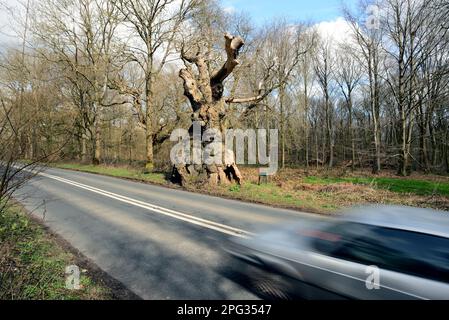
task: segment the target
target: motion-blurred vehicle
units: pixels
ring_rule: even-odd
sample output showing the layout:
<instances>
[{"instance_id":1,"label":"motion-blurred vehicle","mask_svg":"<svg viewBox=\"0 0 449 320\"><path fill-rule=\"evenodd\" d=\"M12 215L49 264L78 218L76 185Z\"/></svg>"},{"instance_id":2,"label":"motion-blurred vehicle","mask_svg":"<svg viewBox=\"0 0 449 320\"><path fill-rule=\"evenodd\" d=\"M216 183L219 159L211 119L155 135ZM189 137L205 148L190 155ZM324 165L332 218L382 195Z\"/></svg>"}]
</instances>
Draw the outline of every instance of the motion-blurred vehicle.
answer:
<instances>
[{"instance_id":1,"label":"motion-blurred vehicle","mask_svg":"<svg viewBox=\"0 0 449 320\"><path fill-rule=\"evenodd\" d=\"M392 206L357 207L338 218L306 218L295 223L283 226L248 239L233 240L225 249L229 254L243 263L245 273L250 277L259 274L271 274L271 279L269 285L270 297L293 299L299 298L312 299L429 299L444 300L449 299L449 213L435 210Z\"/></svg>"}]
</instances>

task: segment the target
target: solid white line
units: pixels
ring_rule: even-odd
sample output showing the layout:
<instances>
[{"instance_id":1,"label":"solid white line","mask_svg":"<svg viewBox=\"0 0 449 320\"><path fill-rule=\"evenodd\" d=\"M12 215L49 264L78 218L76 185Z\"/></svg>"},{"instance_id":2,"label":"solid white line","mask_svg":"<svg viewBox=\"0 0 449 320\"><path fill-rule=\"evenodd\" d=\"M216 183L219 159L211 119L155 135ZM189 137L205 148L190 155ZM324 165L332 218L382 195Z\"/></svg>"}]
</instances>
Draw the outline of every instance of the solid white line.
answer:
<instances>
[{"instance_id":1,"label":"solid white line","mask_svg":"<svg viewBox=\"0 0 449 320\"><path fill-rule=\"evenodd\" d=\"M138 200L104 190L60 177L45 173L38 173L38 175L55 180L80 188L129 204L151 211L193 224L229 235L240 237L247 237L252 235L251 233L246 231L222 224L190 215L177 211L165 208L149 203Z\"/></svg>"}]
</instances>

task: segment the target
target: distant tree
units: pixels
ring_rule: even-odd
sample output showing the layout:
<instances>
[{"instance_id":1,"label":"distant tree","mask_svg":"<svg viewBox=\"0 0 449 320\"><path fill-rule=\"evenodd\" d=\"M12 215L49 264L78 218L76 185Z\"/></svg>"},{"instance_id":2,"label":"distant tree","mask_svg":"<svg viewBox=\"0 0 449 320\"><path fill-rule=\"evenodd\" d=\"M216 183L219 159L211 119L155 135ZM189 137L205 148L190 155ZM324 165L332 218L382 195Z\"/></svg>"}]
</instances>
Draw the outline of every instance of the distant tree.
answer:
<instances>
[{"instance_id":1,"label":"distant tree","mask_svg":"<svg viewBox=\"0 0 449 320\"><path fill-rule=\"evenodd\" d=\"M351 49L348 45L341 45L337 53L337 61L338 67L336 71L336 80L339 86L345 102L345 105L348 111L348 119L349 133L351 144L351 165L353 171L355 169L356 161L355 135L353 125L354 94L354 93L360 83L362 72L361 68Z\"/></svg>"},{"instance_id":2,"label":"distant tree","mask_svg":"<svg viewBox=\"0 0 449 320\"><path fill-rule=\"evenodd\" d=\"M139 118L141 123L145 125L146 138L145 136L146 148L146 168L150 170L154 167L153 161L154 155L153 150L154 140L154 134L158 120L154 117L155 113L155 92L154 87L156 78L162 72L168 61L172 56L175 43L180 33L182 28L186 26L186 22L197 8L203 0L111 0L114 5L120 10L126 23L131 26L133 32L133 36L140 40L138 44L129 48L131 52L132 56L131 60L137 62L141 68L144 75L144 81L143 96L145 97L144 104L144 116Z\"/></svg>"},{"instance_id":3,"label":"distant tree","mask_svg":"<svg viewBox=\"0 0 449 320\"><path fill-rule=\"evenodd\" d=\"M333 90L333 86L335 65L335 58L334 53L332 50L332 43L329 38L325 38L320 40L320 41L315 52L315 60L314 67L316 76L323 95L324 96L323 101L325 113L325 122L327 139L328 153L327 163L331 169L334 165L334 153L335 141L333 121L333 103L331 95Z\"/></svg>"}]
</instances>

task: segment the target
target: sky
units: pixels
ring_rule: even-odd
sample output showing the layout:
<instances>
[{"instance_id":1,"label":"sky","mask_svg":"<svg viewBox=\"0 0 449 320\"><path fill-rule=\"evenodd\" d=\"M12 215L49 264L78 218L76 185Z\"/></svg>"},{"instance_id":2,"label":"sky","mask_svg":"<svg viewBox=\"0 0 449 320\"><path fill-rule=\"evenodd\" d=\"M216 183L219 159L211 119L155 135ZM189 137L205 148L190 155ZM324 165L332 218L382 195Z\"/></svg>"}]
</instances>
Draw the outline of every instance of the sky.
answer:
<instances>
[{"instance_id":1,"label":"sky","mask_svg":"<svg viewBox=\"0 0 449 320\"><path fill-rule=\"evenodd\" d=\"M261 25L265 22L277 17L283 17L294 23L298 21L308 22L318 25L320 31L340 40L345 38L348 32L347 25L341 17L342 13L341 11L343 3L352 7L359 0L221 0L222 6L229 12L243 11L249 14L257 25ZM16 37L6 36L4 33L11 34L10 25L10 19L5 11L1 7L0 14L0 53L2 48L17 41ZM0 0L0 2L6 3L10 6L17 6L17 0Z\"/></svg>"},{"instance_id":2,"label":"sky","mask_svg":"<svg viewBox=\"0 0 449 320\"><path fill-rule=\"evenodd\" d=\"M317 23L324 21L330 21L335 20L342 15L341 10L343 2L352 7L358 0L222 0L223 5L227 11L243 11L249 13L257 24L262 24L266 21L274 17L285 17L290 20L299 20Z\"/></svg>"}]
</instances>

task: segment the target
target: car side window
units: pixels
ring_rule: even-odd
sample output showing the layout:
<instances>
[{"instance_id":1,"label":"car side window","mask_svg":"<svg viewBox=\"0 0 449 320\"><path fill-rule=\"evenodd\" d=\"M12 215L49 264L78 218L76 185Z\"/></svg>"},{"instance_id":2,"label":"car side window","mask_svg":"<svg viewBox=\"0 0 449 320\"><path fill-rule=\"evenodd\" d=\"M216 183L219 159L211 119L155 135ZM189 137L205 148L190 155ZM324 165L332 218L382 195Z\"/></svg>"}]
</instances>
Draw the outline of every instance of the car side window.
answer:
<instances>
[{"instance_id":1,"label":"car side window","mask_svg":"<svg viewBox=\"0 0 449 320\"><path fill-rule=\"evenodd\" d=\"M345 240L349 234L358 234L360 231L360 225L355 223L343 222L336 222L338 223L333 223L319 231L314 231L307 235L308 237L312 239L312 247L317 251L322 254L331 255L335 254L345 242Z\"/></svg>"},{"instance_id":2,"label":"car side window","mask_svg":"<svg viewBox=\"0 0 449 320\"><path fill-rule=\"evenodd\" d=\"M366 265L375 265L383 269L404 273L438 281L449 282L449 239L415 232L358 224L348 224L345 229L341 239L341 244L329 255L342 259Z\"/></svg>"}]
</instances>

